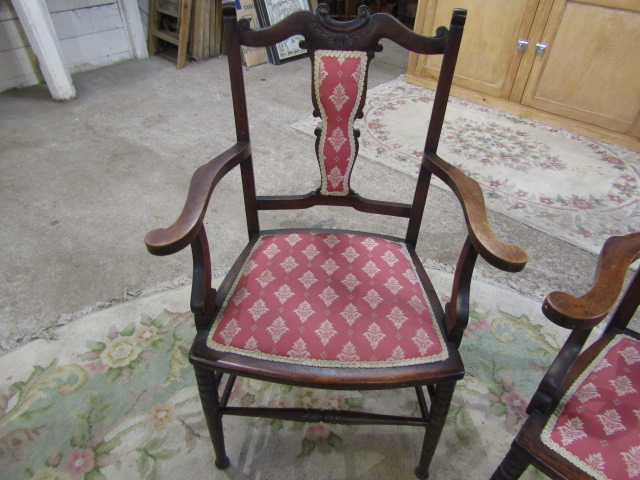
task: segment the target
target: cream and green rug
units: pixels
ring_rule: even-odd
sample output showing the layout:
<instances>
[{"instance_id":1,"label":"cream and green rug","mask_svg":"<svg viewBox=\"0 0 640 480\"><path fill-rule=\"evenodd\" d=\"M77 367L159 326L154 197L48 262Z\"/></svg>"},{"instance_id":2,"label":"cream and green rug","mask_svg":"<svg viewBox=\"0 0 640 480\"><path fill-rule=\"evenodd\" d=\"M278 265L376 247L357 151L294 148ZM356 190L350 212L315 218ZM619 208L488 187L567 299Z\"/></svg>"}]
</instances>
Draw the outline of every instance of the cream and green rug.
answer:
<instances>
[{"instance_id":1,"label":"cream and green rug","mask_svg":"<svg viewBox=\"0 0 640 480\"><path fill-rule=\"evenodd\" d=\"M607 237L640 230L640 154L457 98L451 96L439 149L440 155L478 181L483 188L488 208L596 254ZM355 123L361 131L360 156L417 177L434 92L396 79L369 91L363 119ZM312 136L317 120L310 117L295 124L294 128ZM435 185L446 188L443 184L436 180Z\"/></svg>"},{"instance_id":2,"label":"cream and green rug","mask_svg":"<svg viewBox=\"0 0 640 480\"><path fill-rule=\"evenodd\" d=\"M189 286L116 305L73 321L57 330L55 340L36 340L0 357L0 477L10 479L173 479L177 478L254 479L412 479L423 429L412 427L349 427L320 424L308 424L229 417L224 420L231 467L224 472L214 469L212 451L187 354L194 332L188 307ZM473 312L462 350L468 374L458 385L446 427L432 465L431 478L452 480L488 477L500 461L524 417L524 408L566 334L542 318L539 302L477 280L472 288ZM389 413L418 414L413 390L382 392L311 391L306 389L272 386L256 381L237 382L230 401L237 405L278 405L349 409L373 409ZM437 290L445 293L451 286L451 273L429 270ZM542 478L536 471L529 471L530 478ZM492 302L500 297L499 308Z\"/></svg>"}]
</instances>

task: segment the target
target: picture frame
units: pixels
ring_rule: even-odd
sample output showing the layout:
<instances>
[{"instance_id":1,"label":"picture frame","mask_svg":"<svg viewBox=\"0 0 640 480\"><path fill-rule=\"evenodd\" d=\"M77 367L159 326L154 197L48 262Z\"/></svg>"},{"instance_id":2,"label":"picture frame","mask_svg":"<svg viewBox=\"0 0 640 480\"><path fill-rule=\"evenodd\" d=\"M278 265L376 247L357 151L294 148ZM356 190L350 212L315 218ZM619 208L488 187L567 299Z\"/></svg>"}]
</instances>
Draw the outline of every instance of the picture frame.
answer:
<instances>
[{"instance_id":1,"label":"picture frame","mask_svg":"<svg viewBox=\"0 0 640 480\"><path fill-rule=\"evenodd\" d=\"M308 0L254 0L261 28L272 26L291 14L301 10L312 11ZM303 37L299 35L290 38L274 46L267 49L270 63L279 64L297 59L305 55L307 50L300 48L299 44Z\"/></svg>"}]
</instances>

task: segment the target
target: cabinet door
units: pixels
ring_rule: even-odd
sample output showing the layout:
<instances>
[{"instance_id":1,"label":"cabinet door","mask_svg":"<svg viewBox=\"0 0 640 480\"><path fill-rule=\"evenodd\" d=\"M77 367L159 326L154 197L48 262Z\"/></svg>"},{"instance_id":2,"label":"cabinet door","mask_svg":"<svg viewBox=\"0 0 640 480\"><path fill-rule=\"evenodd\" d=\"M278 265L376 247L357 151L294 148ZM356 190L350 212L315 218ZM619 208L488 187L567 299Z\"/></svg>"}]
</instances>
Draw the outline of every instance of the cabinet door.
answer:
<instances>
[{"instance_id":1,"label":"cabinet door","mask_svg":"<svg viewBox=\"0 0 640 480\"><path fill-rule=\"evenodd\" d=\"M469 10L453 84L494 97L508 98L518 67L522 53L517 50L518 39L527 39L539 0L421 0L420 8L424 11L418 13L418 20L424 15L424 21L420 24L416 23L416 31L424 35L433 35L439 25L449 26L451 13L454 8L464 8ZM437 78L441 62L440 58L419 56L416 66L416 75L426 78Z\"/></svg>"},{"instance_id":2,"label":"cabinet door","mask_svg":"<svg viewBox=\"0 0 640 480\"><path fill-rule=\"evenodd\" d=\"M615 131L640 137L639 119L640 109L640 1L634 0L555 0L540 42L548 45L544 53L536 55L521 101L525 105Z\"/></svg>"}]
</instances>

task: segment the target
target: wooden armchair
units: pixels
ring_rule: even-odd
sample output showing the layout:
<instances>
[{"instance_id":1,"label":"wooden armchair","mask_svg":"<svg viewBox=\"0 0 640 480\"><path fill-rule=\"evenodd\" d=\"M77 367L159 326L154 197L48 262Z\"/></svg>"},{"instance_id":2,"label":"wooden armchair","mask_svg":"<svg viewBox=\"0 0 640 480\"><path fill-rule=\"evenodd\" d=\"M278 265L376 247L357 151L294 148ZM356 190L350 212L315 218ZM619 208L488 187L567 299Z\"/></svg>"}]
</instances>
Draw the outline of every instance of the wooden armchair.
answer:
<instances>
[{"instance_id":1,"label":"wooden armchair","mask_svg":"<svg viewBox=\"0 0 640 480\"><path fill-rule=\"evenodd\" d=\"M150 231L145 239L148 250L155 255L169 255L191 245L194 263L191 307L198 332L190 354L219 469L230 465L225 450L222 419L226 414L310 422L425 426L424 441L416 475L424 480L442 430L456 383L465 374L458 347L468 321L469 291L473 268L478 254L493 266L508 271L521 271L527 260L526 253L516 246L503 244L494 236L487 219L482 192L477 183L439 157L436 153L466 14L463 10L454 10L450 28L439 28L435 37L424 37L411 32L390 15L374 14L362 6L355 21L339 22L330 18L327 5L320 5L317 13L297 12L273 27L252 32L246 21L237 21L234 9L225 9L224 19L238 143L195 171L182 213L171 227ZM349 178L358 152L358 133L353 127L354 118L362 118L369 64L380 49L379 39L386 38L414 52L443 56L443 64L413 203L407 204L367 199L353 192ZM256 197L240 46L270 46L294 35L301 35L311 63L314 114L322 119L315 145L320 174L319 189L299 196ZM421 416L409 417L346 411L309 410L300 408L245 408L226 404L237 375L284 384L324 389L367 390L415 387ZM468 234L458 262L450 303L443 309L415 251L431 175L439 177L455 192L465 215ZM242 178L249 242L218 291L211 289L210 252L203 221L211 193L221 178L238 166ZM319 205L352 208L362 212L407 218L405 237L395 238L365 232L326 230L261 231L258 212L266 210L303 209ZM230 374L225 386L223 374Z\"/></svg>"},{"instance_id":2,"label":"wooden armchair","mask_svg":"<svg viewBox=\"0 0 640 480\"><path fill-rule=\"evenodd\" d=\"M513 442L509 452L491 478L495 480L518 478L530 464L554 479L604 479L619 480L638 477L640 473L640 335L628 326L640 302L640 275L636 272L623 295L618 299L629 264L640 257L640 232L629 235L609 238L605 243L599 257L594 283L590 291L578 299L564 292L554 292L548 295L543 304L543 312L553 323L572 330L570 335L541 382L528 407L529 417ZM603 320L614 307L610 320L599 339L582 352L586 341L593 328Z\"/></svg>"}]
</instances>

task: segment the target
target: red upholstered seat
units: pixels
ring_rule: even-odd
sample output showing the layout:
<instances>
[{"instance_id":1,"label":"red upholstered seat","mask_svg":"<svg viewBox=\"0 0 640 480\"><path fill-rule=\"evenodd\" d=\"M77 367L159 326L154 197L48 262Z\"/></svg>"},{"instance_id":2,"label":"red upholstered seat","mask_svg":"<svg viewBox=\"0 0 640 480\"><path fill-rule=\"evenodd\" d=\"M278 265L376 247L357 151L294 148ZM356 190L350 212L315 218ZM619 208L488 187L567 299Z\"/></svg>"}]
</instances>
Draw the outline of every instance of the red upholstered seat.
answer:
<instances>
[{"instance_id":1,"label":"red upholstered seat","mask_svg":"<svg viewBox=\"0 0 640 480\"><path fill-rule=\"evenodd\" d=\"M380 238L353 234L315 233L302 232L263 236L253 249L213 325L208 345L215 349L263 359L318 366L370 367L409 365L439 361L448 358L440 328L434 318L433 311L404 244Z\"/></svg>"},{"instance_id":2,"label":"red upholstered seat","mask_svg":"<svg viewBox=\"0 0 640 480\"><path fill-rule=\"evenodd\" d=\"M640 478L640 340L620 334L605 348L571 387L550 418L542 434L542 440L549 447L595 478L614 480Z\"/></svg>"}]
</instances>

